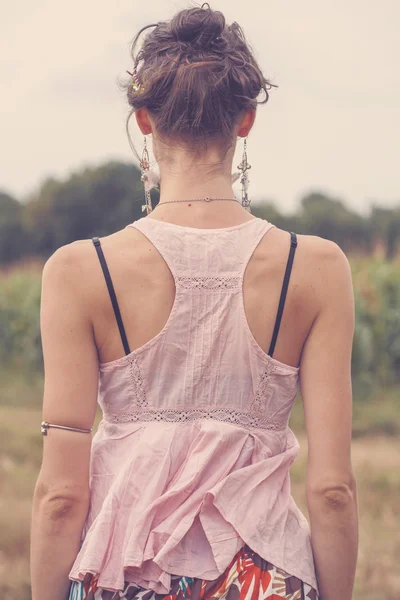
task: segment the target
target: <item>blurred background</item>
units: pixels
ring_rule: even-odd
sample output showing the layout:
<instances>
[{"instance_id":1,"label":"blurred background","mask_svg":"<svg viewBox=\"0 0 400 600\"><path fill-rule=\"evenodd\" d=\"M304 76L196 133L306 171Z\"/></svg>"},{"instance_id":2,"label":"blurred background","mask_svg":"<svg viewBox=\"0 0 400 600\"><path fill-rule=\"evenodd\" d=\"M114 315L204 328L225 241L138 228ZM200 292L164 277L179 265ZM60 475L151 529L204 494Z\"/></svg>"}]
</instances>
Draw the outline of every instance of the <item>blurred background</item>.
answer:
<instances>
[{"instance_id":1,"label":"blurred background","mask_svg":"<svg viewBox=\"0 0 400 600\"><path fill-rule=\"evenodd\" d=\"M353 352L353 461L359 489L360 547L354 600L399 600L400 576L397 566L400 556L400 206L399 158L400 150L400 36L400 4L394 0L367 3L363 1L273 0L216 0L210 8L222 10L228 22L238 20L266 76L280 87L271 90L268 104L259 107L256 123L248 139L252 212L282 228L331 239L343 247L352 265L356 304L356 329ZM43 373L39 319L42 266L57 248L75 240L111 234L143 216L141 209L144 197L137 163L127 142L125 123L129 108L116 82L132 68L129 45L140 26L170 18L176 11L196 3L154 0L150 3L93 1L60 3L24 0L2 6L0 61L3 87L0 116L2 151L0 170L0 599L5 600L29 600L29 535L31 499L41 460L42 438L40 431ZM297 399L289 424L301 443L301 453L291 471L293 497L307 516L304 485L307 451L301 397ZM131 135L140 154L143 141L131 118ZM238 144L234 167L240 162L242 144Z\"/></svg>"}]
</instances>

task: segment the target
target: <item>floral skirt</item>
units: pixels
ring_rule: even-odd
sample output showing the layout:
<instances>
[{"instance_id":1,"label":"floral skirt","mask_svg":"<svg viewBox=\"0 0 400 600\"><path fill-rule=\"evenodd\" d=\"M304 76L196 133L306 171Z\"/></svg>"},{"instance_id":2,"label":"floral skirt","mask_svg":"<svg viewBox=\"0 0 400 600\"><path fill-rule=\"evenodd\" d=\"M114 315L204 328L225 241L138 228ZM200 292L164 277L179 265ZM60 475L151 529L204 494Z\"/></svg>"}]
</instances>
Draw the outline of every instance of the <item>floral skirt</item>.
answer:
<instances>
[{"instance_id":1,"label":"floral skirt","mask_svg":"<svg viewBox=\"0 0 400 600\"><path fill-rule=\"evenodd\" d=\"M83 582L72 581L69 600L182 600L186 598L193 600L214 600L218 599L239 600L319 600L319 596L314 588L265 560L245 545L235 556L222 574L216 580L206 580L183 576L172 576L170 594L163 595L131 583L126 582L123 591L114 592L105 590L97 587L97 576L88 574Z\"/></svg>"}]
</instances>

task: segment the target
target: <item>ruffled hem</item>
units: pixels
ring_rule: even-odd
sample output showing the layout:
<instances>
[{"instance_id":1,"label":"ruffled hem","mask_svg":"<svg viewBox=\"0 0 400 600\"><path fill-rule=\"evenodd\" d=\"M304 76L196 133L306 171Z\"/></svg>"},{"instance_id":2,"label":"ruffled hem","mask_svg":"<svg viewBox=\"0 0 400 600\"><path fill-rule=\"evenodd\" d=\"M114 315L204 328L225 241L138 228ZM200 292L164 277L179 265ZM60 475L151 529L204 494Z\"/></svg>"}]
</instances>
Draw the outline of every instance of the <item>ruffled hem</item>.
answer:
<instances>
[{"instance_id":1,"label":"ruffled hem","mask_svg":"<svg viewBox=\"0 0 400 600\"><path fill-rule=\"evenodd\" d=\"M268 432L253 432L225 423L203 422L181 426L172 425L166 429L153 424L145 427L131 449L129 458L115 479L105 477L105 485L109 486L101 504L93 488L94 500L93 507L99 507L95 514L89 514L90 525L69 576L71 580L82 581L87 573L98 575L98 586L114 592L122 590L126 580L163 595L170 592L172 575L194 577L211 580L220 576L238 551L246 544L266 560L317 589L307 521L295 504L290 493L289 469L297 455L299 447L296 438L281 451L282 440ZM100 493L100 485L95 488Z\"/></svg>"}]
</instances>

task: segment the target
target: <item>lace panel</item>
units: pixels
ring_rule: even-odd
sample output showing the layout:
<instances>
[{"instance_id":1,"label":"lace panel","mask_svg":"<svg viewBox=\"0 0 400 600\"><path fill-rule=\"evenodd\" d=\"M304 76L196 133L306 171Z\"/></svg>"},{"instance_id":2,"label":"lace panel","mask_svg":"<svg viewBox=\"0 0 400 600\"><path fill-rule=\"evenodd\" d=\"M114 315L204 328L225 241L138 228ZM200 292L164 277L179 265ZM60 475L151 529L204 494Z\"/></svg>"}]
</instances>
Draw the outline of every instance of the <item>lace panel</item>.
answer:
<instances>
[{"instance_id":1,"label":"lace panel","mask_svg":"<svg viewBox=\"0 0 400 600\"><path fill-rule=\"evenodd\" d=\"M267 402L270 401L274 389L270 381L271 376L275 372L277 368L275 364L269 363L265 369L261 374L259 380L254 398L249 410L257 412L265 410L267 407Z\"/></svg>"},{"instance_id":2,"label":"lace panel","mask_svg":"<svg viewBox=\"0 0 400 600\"><path fill-rule=\"evenodd\" d=\"M129 363L130 361L130 367L129 365L131 381L133 389L133 393L135 404L135 406L139 408L143 407L147 407L148 404L143 380L139 364L135 357L131 357Z\"/></svg>"},{"instance_id":3,"label":"lace panel","mask_svg":"<svg viewBox=\"0 0 400 600\"><path fill-rule=\"evenodd\" d=\"M177 423L192 422L203 419L208 419L225 422L249 428L258 428L272 430L284 430L286 425L279 421L271 420L264 416L228 408L189 408L187 409L133 409L126 412L112 413L104 412L104 420L111 423L147 422L156 421L160 422Z\"/></svg>"},{"instance_id":4,"label":"lace panel","mask_svg":"<svg viewBox=\"0 0 400 600\"><path fill-rule=\"evenodd\" d=\"M241 278L237 276L176 276L176 283L177 285L186 289L212 289L225 290L238 288L240 286Z\"/></svg>"}]
</instances>

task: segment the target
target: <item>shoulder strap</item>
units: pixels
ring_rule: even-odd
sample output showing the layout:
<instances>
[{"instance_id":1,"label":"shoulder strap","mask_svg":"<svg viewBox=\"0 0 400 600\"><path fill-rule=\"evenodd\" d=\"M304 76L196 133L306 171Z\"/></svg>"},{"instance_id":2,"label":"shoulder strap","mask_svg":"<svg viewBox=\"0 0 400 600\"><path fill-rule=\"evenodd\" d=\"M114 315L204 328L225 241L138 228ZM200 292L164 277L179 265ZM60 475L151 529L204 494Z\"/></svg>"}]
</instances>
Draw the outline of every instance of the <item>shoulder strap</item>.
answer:
<instances>
[{"instance_id":1,"label":"shoulder strap","mask_svg":"<svg viewBox=\"0 0 400 600\"><path fill-rule=\"evenodd\" d=\"M291 242L289 254L284 277L275 324L271 343L268 354L272 357L275 347L279 331L284 308L293 262L296 249L297 245L297 238L296 233L290 232Z\"/></svg>"},{"instance_id":2,"label":"shoulder strap","mask_svg":"<svg viewBox=\"0 0 400 600\"><path fill-rule=\"evenodd\" d=\"M110 274L99 239L98 237L93 237L92 241L96 249L98 256L103 272L108 289L121 337L124 348L126 354L130 354L130 348L127 339L119 308L116 296Z\"/></svg>"}]
</instances>

